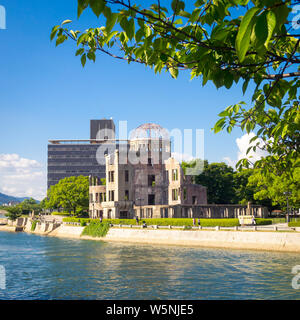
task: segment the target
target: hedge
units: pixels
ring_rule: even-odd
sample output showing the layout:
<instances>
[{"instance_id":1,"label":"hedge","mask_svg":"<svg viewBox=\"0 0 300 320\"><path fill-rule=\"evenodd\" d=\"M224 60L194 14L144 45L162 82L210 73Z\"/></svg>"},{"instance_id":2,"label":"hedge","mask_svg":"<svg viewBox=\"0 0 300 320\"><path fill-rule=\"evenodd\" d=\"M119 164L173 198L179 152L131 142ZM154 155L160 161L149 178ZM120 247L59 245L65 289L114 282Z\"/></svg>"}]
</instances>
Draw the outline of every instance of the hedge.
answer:
<instances>
[{"instance_id":1,"label":"hedge","mask_svg":"<svg viewBox=\"0 0 300 320\"><path fill-rule=\"evenodd\" d=\"M256 218L255 221L256 221L256 225L272 225L273 222L272 219L266 219L260 218Z\"/></svg>"},{"instance_id":2,"label":"hedge","mask_svg":"<svg viewBox=\"0 0 300 320\"><path fill-rule=\"evenodd\" d=\"M239 220L240 219L228 218L226 219L200 219L200 223L202 227L217 227L215 226L224 227L233 227L238 226L240 225Z\"/></svg>"},{"instance_id":3,"label":"hedge","mask_svg":"<svg viewBox=\"0 0 300 320\"><path fill-rule=\"evenodd\" d=\"M144 221L148 225L169 226L193 226L193 219L177 218L163 218L159 219L139 219L139 225L142 225ZM230 227L239 226L239 219L230 219L200 219L201 226L206 227L213 227L217 226L224 227ZM136 225L136 219L103 219L103 223L108 223L116 225ZM86 223L95 223L99 221L98 219L76 218L63 218L63 222L75 223L79 223L82 225ZM198 219L196 219L196 224L198 224Z\"/></svg>"},{"instance_id":4,"label":"hedge","mask_svg":"<svg viewBox=\"0 0 300 320\"><path fill-rule=\"evenodd\" d=\"M57 216L55 215L62 216L68 216L73 215L71 213L67 212L52 212L51 215Z\"/></svg>"},{"instance_id":5,"label":"hedge","mask_svg":"<svg viewBox=\"0 0 300 320\"><path fill-rule=\"evenodd\" d=\"M294 222L289 222L288 226L291 227L300 227L300 221L292 221Z\"/></svg>"}]
</instances>

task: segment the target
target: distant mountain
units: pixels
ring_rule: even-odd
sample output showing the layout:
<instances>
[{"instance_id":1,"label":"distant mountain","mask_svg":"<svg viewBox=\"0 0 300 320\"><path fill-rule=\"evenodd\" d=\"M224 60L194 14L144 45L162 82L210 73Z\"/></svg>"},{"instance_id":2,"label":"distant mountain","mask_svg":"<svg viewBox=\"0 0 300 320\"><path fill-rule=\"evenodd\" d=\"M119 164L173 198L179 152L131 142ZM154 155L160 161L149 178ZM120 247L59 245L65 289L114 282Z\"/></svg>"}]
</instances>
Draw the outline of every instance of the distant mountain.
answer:
<instances>
[{"instance_id":1,"label":"distant mountain","mask_svg":"<svg viewBox=\"0 0 300 320\"><path fill-rule=\"evenodd\" d=\"M3 204L11 202L21 202L25 200L26 199L31 199L28 197L16 197L7 195L0 193L0 205Z\"/></svg>"}]
</instances>

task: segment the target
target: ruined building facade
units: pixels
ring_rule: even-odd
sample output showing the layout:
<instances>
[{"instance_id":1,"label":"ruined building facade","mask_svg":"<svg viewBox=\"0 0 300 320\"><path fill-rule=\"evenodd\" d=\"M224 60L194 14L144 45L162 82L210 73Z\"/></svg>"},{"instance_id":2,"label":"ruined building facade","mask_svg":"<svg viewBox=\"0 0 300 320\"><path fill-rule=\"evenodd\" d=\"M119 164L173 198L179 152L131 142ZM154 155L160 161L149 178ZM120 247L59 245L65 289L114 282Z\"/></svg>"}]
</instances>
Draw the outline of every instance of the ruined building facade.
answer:
<instances>
[{"instance_id":1,"label":"ruined building facade","mask_svg":"<svg viewBox=\"0 0 300 320\"><path fill-rule=\"evenodd\" d=\"M127 148L120 148L113 153L106 156L106 185L101 185L101 180L97 177L90 176L90 216L93 218L133 218L137 216L140 218L150 218L173 217L175 213L174 208L185 206L183 205L193 206L201 204L207 204L207 196L206 187L193 184L190 176L185 176L181 167L178 161L171 157L171 143L169 137L165 134L164 129L157 125L153 124L145 124L137 129L133 138L129 140ZM189 214L185 211L184 215Z\"/></svg>"}]
</instances>

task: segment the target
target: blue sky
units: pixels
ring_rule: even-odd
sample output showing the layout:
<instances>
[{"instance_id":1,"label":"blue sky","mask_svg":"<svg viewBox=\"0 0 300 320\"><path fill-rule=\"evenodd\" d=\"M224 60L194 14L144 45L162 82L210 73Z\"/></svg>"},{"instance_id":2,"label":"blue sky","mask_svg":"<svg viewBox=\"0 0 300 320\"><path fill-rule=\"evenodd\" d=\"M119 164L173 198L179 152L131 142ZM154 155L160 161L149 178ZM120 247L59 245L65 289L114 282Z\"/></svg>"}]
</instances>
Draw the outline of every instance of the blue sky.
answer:
<instances>
[{"instance_id":1,"label":"blue sky","mask_svg":"<svg viewBox=\"0 0 300 320\"><path fill-rule=\"evenodd\" d=\"M243 100L249 100L249 96L243 97L240 86L233 86L230 90L222 89L217 90L212 83L203 88L199 79L191 81L188 73L182 73L176 81L168 74L155 75L153 71L141 65L125 63L99 54L96 63L88 62L85 68L81 66L79 58L75 56L75 45L71 42L56 48L49 38L51 28L66 19L74 20L73 29L84 29L90 26L95 26L99 23L94 15L87 11L77 21L77 0L29 0L25 1L9 0L0 0L0 4L6 8L7 30L0 30L0 41L1 45L0 60L0 155L18 154L19 159L29 159L40 164L40 170L45 170L47 158L47 139L56 139L89 138L89 119L107 118L113 117L114 121L127 120L129 131L145 122L155 122L170 130L174 128L185 129L205 129L205 158L212 162L224 161L224 156L236 160L238 149L236 140L244 134L236 128L231 134L223 133L215 134L210 131L217 119L217 115L227 106ZM0 180L0 192L13 193L13 188L7 188ZM40 190L45 189L44 178L43 174ZM17 189L18 195L27 193L23 190Z\"/></svg>"}]
</instances>

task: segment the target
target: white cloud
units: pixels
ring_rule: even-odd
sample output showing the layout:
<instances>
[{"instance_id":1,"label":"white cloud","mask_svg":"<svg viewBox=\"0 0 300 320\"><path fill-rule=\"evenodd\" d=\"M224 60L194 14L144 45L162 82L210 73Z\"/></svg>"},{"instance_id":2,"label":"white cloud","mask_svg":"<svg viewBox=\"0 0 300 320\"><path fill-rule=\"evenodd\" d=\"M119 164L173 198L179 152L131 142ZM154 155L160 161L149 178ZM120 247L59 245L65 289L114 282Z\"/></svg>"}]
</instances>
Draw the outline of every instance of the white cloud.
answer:
<instances>
[{"instance_id":1,"label":"white cloud","mask_svg":"<svg viewBox=\"0 0 300 320\"><path fill-rule=\"evenodd\" d=\"M172 158L175 158L177 161L182 162L182 161L187 162L191 161L195 159L194 157L188 154L181 153L175 152L172 153Z\"/></svg>"},{"instance_id":2,"label":"white cloud","mask_svg":"<svg viewBox=\"0 0 300 320\"><path fill-rule=\"evenodd\" d=\"M17 154L0 154L0 192L10 195L18 197L32 197L38 200L40 200L44 198L46 194L46 170L38 161L24 158L21 157Z\"/></svg>"},{"instance_id":3,"label":"white cloud","mask_svg":"<svg viewBox=\"0 0 300 320\"><path fill-rule=\"evenodd\" d=\"M238 149L237 155L237 159L232 159L229 157L225 157L222 159L228 163L228 165L229 165L235 168L236 163L240 160L245 158L249 159L252 163L254 163L258 160L259 160L263 157L267 156L268 154L267 152L257 148L255 153L252 149L248 154L246 154L249 147L255 145L259 142L258 146L262 147L264 144L263 140L259 138L254 141L250 144L250 140L256 135L252 132L250 134L246 134L241 137L236 139L236 143L239 150Z\"/></svg>"}]
</instances>

